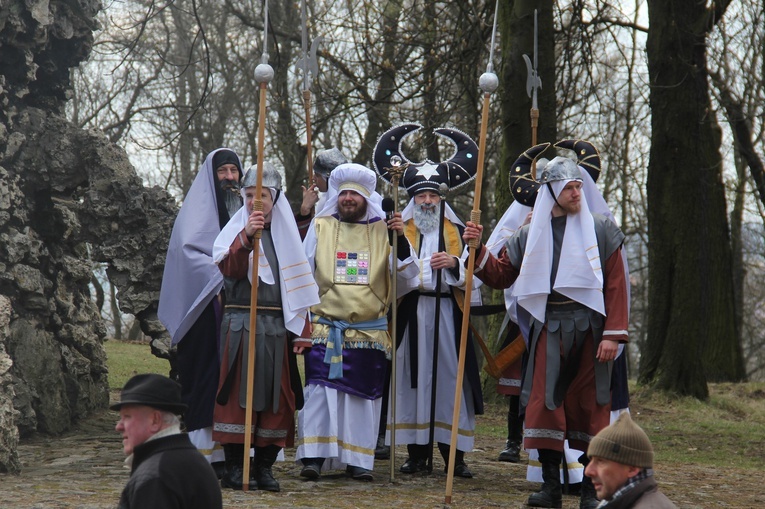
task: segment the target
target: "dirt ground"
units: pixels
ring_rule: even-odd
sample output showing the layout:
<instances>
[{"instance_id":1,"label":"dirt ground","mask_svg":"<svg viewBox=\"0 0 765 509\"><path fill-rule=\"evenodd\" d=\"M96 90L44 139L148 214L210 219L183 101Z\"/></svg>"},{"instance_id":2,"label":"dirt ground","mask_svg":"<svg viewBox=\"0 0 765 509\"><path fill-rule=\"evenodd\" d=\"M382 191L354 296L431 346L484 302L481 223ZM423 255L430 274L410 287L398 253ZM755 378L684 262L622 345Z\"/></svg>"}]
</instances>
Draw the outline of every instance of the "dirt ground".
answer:
<instances>
[{"instance_id":1,"label":"dirt ground","mask_svg":"<svg viewBox=\"0 0 765 509\"><path fill-rule=\"evenodd\" d=\"M117 413L105 411L88 419L71 432L61 437L35 437L23 441L19 449L24 471L19 475L0 475L0 508L114 508L129 474L122 464L121 440L113 429ZM224 508L292 507L315 508L444 508L446 477L440 457L435 460L434 473L409 476L396 472L395 479L390 481L390 461L377 461L375 467L375 481L366 483L350 480L340 473L323 477L317 482L301 480L299 469L291 460L295 453L287 450L288 461L276 464L275 474L282 487L281 493L224 491ZM666 464L657 459L657 478L662 489L680 508L765 507L765 497L761 488L763 473L733 468L719 469L706 466ZM516 465L497 462L496 457L505 440L498 436L477 436L475 449L466 459L475 477L469 480L458 478L454 480L450 507L479 508L522 508L527 497L540 486L525 480L525 464ZM487 415L479 417L483 423L495 424L494 429L503 430L502 409L495 405L488 408ZM564 496L564 508L578 508L578 496ZM406 447L397 447L396 468L405 460Z\"/></svg>"}]
</instances>

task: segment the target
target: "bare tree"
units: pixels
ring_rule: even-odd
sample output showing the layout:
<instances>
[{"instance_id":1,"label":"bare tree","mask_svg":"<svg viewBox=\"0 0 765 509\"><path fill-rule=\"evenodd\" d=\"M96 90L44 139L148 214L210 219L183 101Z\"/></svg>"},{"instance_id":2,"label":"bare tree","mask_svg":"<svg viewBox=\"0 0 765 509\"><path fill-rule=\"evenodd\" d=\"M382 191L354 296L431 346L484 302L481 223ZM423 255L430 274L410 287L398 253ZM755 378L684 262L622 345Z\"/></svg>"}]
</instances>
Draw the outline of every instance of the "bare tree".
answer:
<instances>
[{"instance_id":1,"label":"bare tree","mask_svg":"<svg viewBox=\"0 0 765 509\"><path fill-rule=\"evenodd\" d=\"M640 380L669 391L704 399L708 396L707 380L740 381L744 376L733 306L732 259L720 154L721 131L711 106L706 62L706 38L724 14L730 2L694 3L650 0L649 5L650 29L647 48L651 85L652 138L648 180L649 262L650 275L648 336L641 363Z\"/></svg>"}]
</instances>

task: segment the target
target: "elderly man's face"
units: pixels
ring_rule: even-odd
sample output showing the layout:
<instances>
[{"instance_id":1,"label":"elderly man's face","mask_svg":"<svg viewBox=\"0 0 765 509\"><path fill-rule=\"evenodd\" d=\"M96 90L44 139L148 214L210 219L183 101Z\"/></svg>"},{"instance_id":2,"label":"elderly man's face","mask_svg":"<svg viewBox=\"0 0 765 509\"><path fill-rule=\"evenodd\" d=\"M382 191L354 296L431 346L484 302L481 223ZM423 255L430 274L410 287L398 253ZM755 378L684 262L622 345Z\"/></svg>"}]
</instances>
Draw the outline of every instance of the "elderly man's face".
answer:
<instances>
[{"instance_id":1,"label":"elderly man's face","mask_svg":"<svg viewBox=\"0 0 765 509\"><path fill-rule=\"evenodd\" d=\"M637 467L626 465L595 456L593 456L590 461L585 470L585 475L591 478L599 500L610 500L616 492L626 483L628 479L638 474L641 469Z\"/></svg>"},{"instance_id":2,"label":"elderly man's face","mask_svg":"<svg viewBox=\"0 0 765 509\"><path fill-rule=\"evenodd\" d=\"M415 224L420 231L425 234L435 231L439 225L439 205L441 198L439 194L431 190L428 190L417 193L413 198L415 206L413 212L413 216Z\"/></svg>"},{"instance_id":3,"label":"elderly man's face","mask_svg":"<svg viewBox=\"0 0 765 509\"><path fill-rule=\"evenodd\" d=\"M419 193L414 196L414 201L416 205L420 205L423 210L428 209L433 210L435 206L439 204L441 199L438 193L429 190L427 191L423 191Z\"/></svg>"},{"instance_id":4,"label":"elderly man's face","mask_svg":"<svg viewBox=\"0 0 765 509\"><path fill-rule=\"evenodd\" d=\"M366 215L367 207L366 199L358 192L351 190L343 190L338 196L338 214L342 220L348 222L359 221Z\"/></svg>"},{"instance_id":5,"label":"elderly man's face","mask_svg":"<svg viewBox=\"0 0 765 509\"><path fill-rule=\"evenodd\" d=\"M154 408L142 405L125 405L120 408L120 418L115 428L117 432L121 433L123 440L123 451L126 456L132 454L135 447L143 443L150 437L162 429L162 415L160 411Z\"/></svg>"}]
</instances>

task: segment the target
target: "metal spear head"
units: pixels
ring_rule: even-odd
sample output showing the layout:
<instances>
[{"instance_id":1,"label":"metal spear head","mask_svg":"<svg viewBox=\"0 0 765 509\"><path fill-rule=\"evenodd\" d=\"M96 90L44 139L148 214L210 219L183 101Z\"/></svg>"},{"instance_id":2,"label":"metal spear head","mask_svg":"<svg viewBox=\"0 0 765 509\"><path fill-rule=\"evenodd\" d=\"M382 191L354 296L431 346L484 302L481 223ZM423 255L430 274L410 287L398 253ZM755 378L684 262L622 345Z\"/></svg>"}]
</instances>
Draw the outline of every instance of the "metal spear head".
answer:
<instances>
[{"instance_id":1,"label":"metal spear head","mask_svg":"<svg viewBox=\"0 0 765 509\"><path fill-rule=\"evenodd\" d=\"M542 84L541 80L538 75L536 68L533 67L530 58L525 53L523 56L527 69L527 75L526 88L527 94L531 99L535 89L542 89Z\"/></svg>"},{"instance_id":2,"label":"metal spear head","mask_svg":"<svg viewBox=\"0 0 765 509\"><path fill-rule=\"evenodd\" d=\"M303 72L304 79L303 84L303 89L306 90L310 89L313 80L318 74L318 68L317 51L319 46L324 40L323 36L318 36L313 41L311 45L310 51L306 52L298 61L296 65L297 69Z\"/></svg>"}]
</instances>

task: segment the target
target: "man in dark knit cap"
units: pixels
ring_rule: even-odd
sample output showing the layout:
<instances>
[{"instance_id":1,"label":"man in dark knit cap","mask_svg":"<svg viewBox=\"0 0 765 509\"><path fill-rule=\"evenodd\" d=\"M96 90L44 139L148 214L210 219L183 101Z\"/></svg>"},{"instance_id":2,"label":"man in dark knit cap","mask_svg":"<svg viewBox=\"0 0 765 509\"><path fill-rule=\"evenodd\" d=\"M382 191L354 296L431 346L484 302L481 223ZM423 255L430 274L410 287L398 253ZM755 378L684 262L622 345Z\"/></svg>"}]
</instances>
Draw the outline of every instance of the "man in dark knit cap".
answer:
<instances>
[{"instance_id":1,"label":"man in dark knit cap","mask_svg":"<svg viewBox=\"0 0 765 509\"><path fill-rule=\"evenodd\" d=\"M182 402L180 385L169 378L156 374L141 374L133 377L123 387L119 401L109 407L121 414L115 429L122 435L124 452L127 456L125 462L131 469L131 475L120 497L118 509L164 509L168 508L191 509L222 509L222 499L219 484L213 468L191 442L187 434L181 433L179 416L188 406Z\"/></svg>"},{"instance_id":2,"label":"man in dark knit cap","mask_svg":"<svg viewBox=\"0 0 765 509\"><path fill-rule=\"evenodd\" d=\"M590 459L584 474L592 479L600 503L599 508L606 507L610 509L647 508L664 509L676 507L667 497L660 492L653 476L653 450L651 442L643 429L633 422L628 412L623 412L614 423L600 431L590 442L587 454Z\"/></svg>"}]
</instances>

